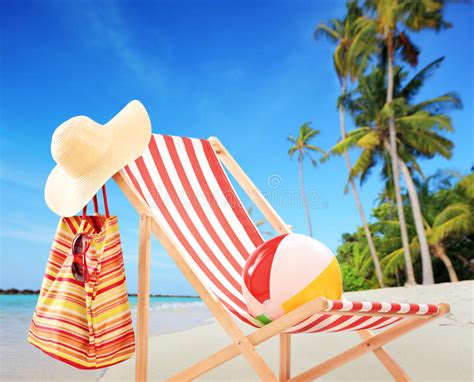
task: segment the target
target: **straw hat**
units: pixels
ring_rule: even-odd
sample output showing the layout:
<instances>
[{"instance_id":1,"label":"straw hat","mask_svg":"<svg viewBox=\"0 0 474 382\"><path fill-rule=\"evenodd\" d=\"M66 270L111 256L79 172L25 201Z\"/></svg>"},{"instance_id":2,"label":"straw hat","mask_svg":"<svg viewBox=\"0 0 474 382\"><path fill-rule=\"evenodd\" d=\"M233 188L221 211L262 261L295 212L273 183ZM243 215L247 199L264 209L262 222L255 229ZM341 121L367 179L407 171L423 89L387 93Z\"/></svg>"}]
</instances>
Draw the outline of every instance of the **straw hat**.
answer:
<instances>
[{"instance_id":1,"label":"straw hat","mask_svg":"<svg viewBox=\"0 0 474 382\"><path fill-rule=\"evenodd\" d=\"M45 188L45 199L48 206L52 211L61 216L71 216L77 213L93 197L106 181L123 167L141 155L146 148L151 137L151 123L145 107L138 101L134 100L129 103L107 123L102 125L85 116L76 116L61 124L55 131L52 138L51 147L52 156L57 164L48 177Z\"/></svg>"}]
</instances>

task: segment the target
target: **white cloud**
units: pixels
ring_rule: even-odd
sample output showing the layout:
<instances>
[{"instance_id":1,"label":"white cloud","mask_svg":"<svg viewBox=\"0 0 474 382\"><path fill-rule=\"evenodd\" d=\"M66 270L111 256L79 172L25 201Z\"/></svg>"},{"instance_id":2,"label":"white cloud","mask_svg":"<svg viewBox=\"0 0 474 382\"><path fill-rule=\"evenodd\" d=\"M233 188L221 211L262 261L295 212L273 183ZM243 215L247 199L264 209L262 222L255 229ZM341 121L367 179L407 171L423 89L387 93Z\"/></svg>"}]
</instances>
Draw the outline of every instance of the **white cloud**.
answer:
<instances>
[{"instance_id":1,"label":"white cloud","mask_svg":"<svg viewBox=\"0 0 474 382\"><path fill-rule=\"evenodd\" d=\"M0 237L4 238L25 240L28 241L48 243L51 244L54 234L54 230L50 227L43 225L34 224L18 220L8 219L2 219L0 222Z\"/></svg>"},{"instance_id":2,"label":"white cloud","mask_svg":"<svg viewBox=\"0 0 474 382\"><path fill-rule=\"evenodd\" d=\"M165 70L160 61L159 56L152 51L148 51L144 55L139 48L141 45L139 40L140 36L138 34L134 35L133 31L127 23L127 18L118 2L102 2L95 3L91 6L84 6L81 3L81 10L87 22L81 26L81 35L83 35L87 43L93 44L97 44L104 48L104 54L112 53L117 60L117 64L124 66L133 77L127 77L127 81L134 80L140 81L142 86L156 93L156 89L162 87L165 80ZM84 28L89 28L89 33L84 33ZM159 48L159 44L156 45L156 52ZM159 39L157 37L151 40L154 41Z\"/></svg>"},{"instance_id":3,"label":"white cloud","mask_svg":"<svg viewBox=\"0 0 474 382\"><path fill-rule=\"evenodd\" d=\"M5 182L11 183L17 185L28 188L35 191L43 191L44 184L44 180L36 175L32 174L24 169L20 168L14 168L7 165L3 163L0 169L0 181Z\"/></svg>"}]
</instances>

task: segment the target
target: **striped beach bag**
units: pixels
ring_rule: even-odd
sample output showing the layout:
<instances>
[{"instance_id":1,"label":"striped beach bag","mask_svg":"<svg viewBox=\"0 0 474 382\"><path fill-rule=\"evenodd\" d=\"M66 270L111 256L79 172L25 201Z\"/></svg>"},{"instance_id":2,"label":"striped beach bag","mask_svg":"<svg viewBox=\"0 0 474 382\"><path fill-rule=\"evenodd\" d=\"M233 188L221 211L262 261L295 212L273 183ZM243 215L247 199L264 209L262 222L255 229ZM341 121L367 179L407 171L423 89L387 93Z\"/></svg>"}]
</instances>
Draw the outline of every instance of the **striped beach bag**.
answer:
<instances>
[{"instance_id":1,"label":"striped beach bag","mask_svg":"<svg viewBox=\"0 0 474 382\"><path fill-rule=\"evenodd\" d=\"M64 217L60 219L45 272L39 298L29 330L29 342L51 356L78 368L85 369L94 369L107 367L130 358L134 354L135 345L131 314L129 304L117 217L109 215L105 187L103 191L105 215L99 215L98 210L97 196L93 197L95 214L87 217L87 206L84 207L82 216Z\"/></svg>"}]
</instances>

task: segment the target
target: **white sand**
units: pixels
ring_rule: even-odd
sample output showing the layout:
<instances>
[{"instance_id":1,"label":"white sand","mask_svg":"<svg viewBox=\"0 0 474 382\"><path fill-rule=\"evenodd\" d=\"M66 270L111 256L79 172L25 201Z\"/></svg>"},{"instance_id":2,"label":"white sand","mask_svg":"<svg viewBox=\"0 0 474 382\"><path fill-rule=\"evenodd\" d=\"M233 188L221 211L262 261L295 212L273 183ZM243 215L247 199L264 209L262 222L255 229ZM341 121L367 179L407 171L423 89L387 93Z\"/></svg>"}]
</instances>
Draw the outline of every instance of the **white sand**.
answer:
<instances>
[{"instance_id":1,"label":"white sand","mask_svg":"<svg viewBox=\"0 0 474 382\"><path fill-rule=\"evenodd\" d=\"M473 303L474 281L465 281L454 284L447 283L430 286L420 286L408 288L394 288L353 293L347 293L346 297L352 300L427 303L448 302L451 306L451 313L389 344L386 348L412 378L415 381L472 381L474 377L473 370L473 336L474 318ZM149 363L149 381L163 380L209 355L230 343L226 334L217 324L213 323L177 333L150 338ZM298 335L292 336L292 374L295 375L358 342L359 338L354 332L328 334ZM373 355L368 354L320 379L335 381L390 381L391 377ZM199 378L203 381L253 381L258 380L254 372L243 358L239 356ZM107 370L101 381L134 381L134 358ZM278 373L278 342L276 337L257 347L274 372ZM242 326L245 332L248 333L253 329Z\"/></svg>"}]
</instances>

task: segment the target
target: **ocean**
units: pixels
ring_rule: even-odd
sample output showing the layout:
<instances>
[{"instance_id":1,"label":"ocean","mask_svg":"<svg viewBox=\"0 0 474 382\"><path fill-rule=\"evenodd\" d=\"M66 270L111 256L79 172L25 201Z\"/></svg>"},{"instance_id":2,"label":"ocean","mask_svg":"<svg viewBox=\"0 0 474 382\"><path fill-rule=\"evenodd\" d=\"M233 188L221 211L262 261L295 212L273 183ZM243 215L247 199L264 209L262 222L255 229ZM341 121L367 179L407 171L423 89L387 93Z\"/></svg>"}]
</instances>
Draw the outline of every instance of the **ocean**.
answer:
<instances>
[{"instance_id":1,"label":"ocean","mask_svg":"<svg viewBox=\"0 0 474 382\"><path fill-rule=\"evenodd\" d=\"M27 342L29 325L36 305L38 295L0 295L0 381L96 381L105 370L86 371L77 369L47 356ZM183 330L208 323L213 320L204 303L198 298L150 297L150 337ZM136 319L136 312L137 296L130 296L129 298L135 325Z\"/></svg>"}]
</instances>

